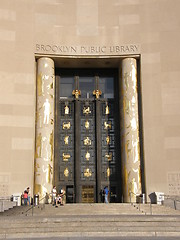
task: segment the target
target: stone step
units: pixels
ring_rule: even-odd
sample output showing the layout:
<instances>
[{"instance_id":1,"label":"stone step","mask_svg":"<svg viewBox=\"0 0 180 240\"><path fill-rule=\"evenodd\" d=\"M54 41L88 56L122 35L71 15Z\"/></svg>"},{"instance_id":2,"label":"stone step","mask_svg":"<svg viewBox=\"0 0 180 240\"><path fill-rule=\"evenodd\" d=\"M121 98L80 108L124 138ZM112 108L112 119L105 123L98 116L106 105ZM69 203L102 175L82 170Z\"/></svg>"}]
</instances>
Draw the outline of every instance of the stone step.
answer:
<instances>
[{"instance_id":1,"label":"stone step","mask_svg":"<svg viewBox=\"0 0 180 240\"><path fill-rule=\"evenodd\" d=\"M53 227L51 226L49 227L30 227L23 228L25 227L19 228L13 228L13 226L10 228L8 228L8 232L6 228L0 229L0 232L1 234L6 233L30 233L34 232L34 233L38 232L42 233L57 232L62 232L60 231L67 232L117 232L115 231L119 232L123 231L124 232L130 232L128 231L135 232L152 232L156 231L161 232L179 232L180 235L180 230L177 229L177 227L170 227L150 226L145 226L147 227L141 226L136 227L134 226L87 226L76 226L66 227L58 225L59 226Z\"/></svg>"},{"instance_id":2,"label":"stone step","mask_svg":"<svg viewBox=\"0 0 180 240\"><path fill-rule=\"evenodd\" d=\"M89 239L90 238L99 238L103 239L104 236L111 239L111 238L116 237L116 238L123 237L161 237L161 240L164 236L165 238L169 237L171 238L175 237L176 239L180 237L179 232L154 232L156 231L150 232L145 232L147 231L141 232L132 232L130 231L126 232L120 231L122 232L105 232L107 233L101 232L65 232L61 231L61 232L38 233L34 233L32 232L27 234L25 233L20 233L16 234L12 233L0 234L0 239L28 239L28 240L33 238L38 239L52 238L56 238L71 239L71 238L75 239L77 238L81 239L85 238Z\"/></svg>"},{"instance_id":3,"label":"stone step","mask_svg":"<svg viewBox=\"0 0 180 240\"><path fill-rule=\"evenodd\" d=\"M23 239L33 237L71 237L93 237L104 236L104 233L107 237L118 236L173 236L180 237L180 215L170 214L166 215L167 208L160 206L152 206L153 211L159 212L158 214L148 215L143 214L134 206L130 204L67 204L67 205L56 208L51 205L41 205L33 210L33 217L31 210L25 213L29 208L29 206L23 206L10 210L13 214L11 216L7 216L4 214L0 215L0 238L19 238ZM145 205L145 208L150 207ZM23 210L24 214L21 214Z\"/></svg>"},{"instance_id":4,"label":"stone step","mask_svg":"<svg viewBox=\"0 0 180 240\"><path fill-rule=\"evenodd\" d=\"M48 237L75 237L82 236L80 237L91 236L97 237L100 236L110 236L108 237L117 236L134 236L132 237L139 236L166 236L164 237L173 236L180 237L180 232L176 230L178 229L172 228L168 228L166 231L165 228L158 228L150 227L152 228L147 228L141 227L143 228L115 227L110 227L102 228L104 227L91 228L81 227L73 229L61 228L53 229L55 228L41 228L37 227L33 229L24 228L23 231L18 230L20 229L8 230L0 231L0 238L6 239L9 238L14 238L23 239L27 238L30 239L30 236L35 237L40 237L45 238L45 236Z\"/></svg>"},{"instance_id":5,"label":"stone step","mask_svg":"<svg viewBox=\"0 0 180 240\"><path fill-rule=\"evenodd\" d=\"M157 218L152 218L154 217L147 219L143 218L141 219L137 218L131 219L131 217L125 219L121 218L115 218L107 217L107 221L102 218L98 216L94 216L94 218L84 218L80 217L70 218L56 218L58 219L52 218L47 219L45 218L41 219L39 218L31 220L27 219L28 218L19 219L11 221L6 219L5 218L3 222L0 221L1 225L1 228L6 228L4 229L13 228L36 227L38 223L38 227L55 227L60 225L62 227L67 226L65 227L87 226L89 227L108 226L137 227L139 226L142 227L167 227L172 227L170 226L180 227L180 218L171 218L165 219L161 217ZM22 225L23 221L25 223Z\"/></svg>"},{"instance_id":6,"label":"stone step","mask_svg":"<svg viewBox=\"0 0 180 240\"><path fill-rule=\"evenodd\" d=\"M78 215L94 215L94 213L98 214L99 215L105 215L103 214L109 215L113 214L114 215L140 215L145 214L150 215L152 210L152 215L180 215L180 211L179 210L175 210L171 208L158 205L150 205L152 206L151 210L149 204L143 204L139 205L139 204L134 205L128 204L67 204L64 206L60 206L57 208L54 207L50 204L41 205L30 210L30 206L23 206L17 207L3 214L4 213L0 213L0 217L2 214L5 215L20 215L23 213L31 216L33 211L33 215L43 215L41 216L50 215Z\"/></svg>"}]
</instances>

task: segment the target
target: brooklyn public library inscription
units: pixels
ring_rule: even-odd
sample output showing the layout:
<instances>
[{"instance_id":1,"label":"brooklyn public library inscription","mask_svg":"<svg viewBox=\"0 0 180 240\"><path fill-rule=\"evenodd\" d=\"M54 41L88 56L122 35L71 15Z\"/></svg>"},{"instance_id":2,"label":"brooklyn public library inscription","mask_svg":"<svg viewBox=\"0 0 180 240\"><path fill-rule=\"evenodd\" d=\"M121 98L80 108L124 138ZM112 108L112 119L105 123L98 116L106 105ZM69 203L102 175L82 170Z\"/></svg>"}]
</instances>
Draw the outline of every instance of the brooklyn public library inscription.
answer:
<instances>
[{"instance_id":1,"label":"brooklyn public library inscription","mask_svg":"<svg viewBox=\"0 0 180 240\"><path fill-rule=\"evenodd\" d=\"M35 53L47 54L64 55L62 56L71 55L119 55L136 54L140 54L140 45L138 44L115 45L109 46L76 46L60 45L40 44L36 44L35 49Z\"/></svg>"}]
</instances>

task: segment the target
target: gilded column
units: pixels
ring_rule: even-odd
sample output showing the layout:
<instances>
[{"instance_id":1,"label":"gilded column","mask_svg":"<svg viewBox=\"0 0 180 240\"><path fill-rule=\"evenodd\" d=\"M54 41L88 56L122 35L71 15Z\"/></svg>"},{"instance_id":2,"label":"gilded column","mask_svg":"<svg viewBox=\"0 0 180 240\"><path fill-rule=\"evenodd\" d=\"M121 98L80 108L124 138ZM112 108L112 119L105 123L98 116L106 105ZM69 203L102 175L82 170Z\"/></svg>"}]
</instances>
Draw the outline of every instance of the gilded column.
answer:
<instances>
[{"instance_id":1,"label":"gilded column","mask_svg":"<svg viewBox=\"0 0 180 240\"><path fill-rule=\"evenodd\" d=\"M127 58L122 60L121 83L121 110L120 108L121 116L121 147L122 157L121 162L122 160L123 182L123 194L124 202L130 202L130 200L135 203L137 194L141 194L141 182L140 159L140 154L139 131L139 126L138 107L138 103L137 80L137 70L136 59L132 58Z\"/></svg>"},{"instance_id":2,"label":"gilded column","mask_svg":"<svg viewBox=\"0 0 180 240\"><path fill-rule=\"evenodd\" d=\"M40 199L45 196L46 193L50 193L52 189L53 180L54 154L54 91L55 93L54 86L55 81L54 70L54 61L49 58L44 57L37 60L37 90L36 95L37 93L36 106L36 132L35 151L35 155L34 178L34 194L39 194Z\"/></svg>"}]
</instances>

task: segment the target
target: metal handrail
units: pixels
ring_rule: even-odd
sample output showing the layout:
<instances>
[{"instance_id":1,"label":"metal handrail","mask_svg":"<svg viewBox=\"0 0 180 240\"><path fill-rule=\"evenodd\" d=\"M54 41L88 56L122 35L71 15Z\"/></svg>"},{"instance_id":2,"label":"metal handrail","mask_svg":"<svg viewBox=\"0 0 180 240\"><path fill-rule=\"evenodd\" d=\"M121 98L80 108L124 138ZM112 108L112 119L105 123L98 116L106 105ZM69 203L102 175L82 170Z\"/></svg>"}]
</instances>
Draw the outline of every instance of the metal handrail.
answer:
<instances>
[{"instance_id":1,"label":"metal handrail","mask_svg":"<svg viewBox=\"0 0 180 240\"><path fill-rule=\"evenodd\" d=\"M21 213L24 214L28 212L32 209L32 217L34 212L34 210L33 212L34 208L38 205L35 205L34 200L33 203L31 207L29 208L24 212ZM46 196L42 197L39 201L38 206L39 208L39 203L47 197ZM41 209L42 211L45 207L45 203L43 203L43 207Z\"/></svg>"},{"instance_id":2,"label":"metal handrail","mask_svg":"<svg viewBox=\"0 0 180 240\"><path fill-rule=\"evenodd\" d=\"M141 210L141 204L144 204L142 200L144 198L143 194L135 194L134 192L130 192L130 201L131 205L133 205L132 198L131 199L132 194L137 197L137 195L140 199L140 201L138 203L138 208L140 212ZM152 205L150 200L149 205L150 203L150 210L149 211L151 216L152 214ZM148 212L144 212L146 216L147 213Z\"/></svg>"}]
</instances>

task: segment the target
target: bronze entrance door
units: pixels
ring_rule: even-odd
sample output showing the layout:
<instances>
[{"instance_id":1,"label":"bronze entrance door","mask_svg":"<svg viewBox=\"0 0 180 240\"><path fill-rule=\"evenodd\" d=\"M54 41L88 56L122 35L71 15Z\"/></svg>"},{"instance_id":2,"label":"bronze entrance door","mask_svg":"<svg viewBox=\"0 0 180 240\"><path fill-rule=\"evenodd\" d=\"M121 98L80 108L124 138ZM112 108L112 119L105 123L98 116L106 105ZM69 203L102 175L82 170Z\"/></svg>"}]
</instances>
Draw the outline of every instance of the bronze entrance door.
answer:
<instances>
[{"instance_id":1,"label":"bronze entrance door","mask_svg":"<svg viewBox=\"0 0 180 240\"><path fill-rule=\"evenodd\" d=\"M117 100L115 102L114 85L115 77L102 77L97 75L88 77L81 76L63 77L57 77L58 89L56 97L56 109L55 161L55 185L59 188L65 188L67 195L67 202L85 203L102 202L102 197L101 193L104 187L108 186L110 193L110 202L116 202L120 201L120 184L121 180L120 167L119 125L118 116L119 116ZM71 83L67 87L68 81Z\"/></svg>"}]
</instances>

